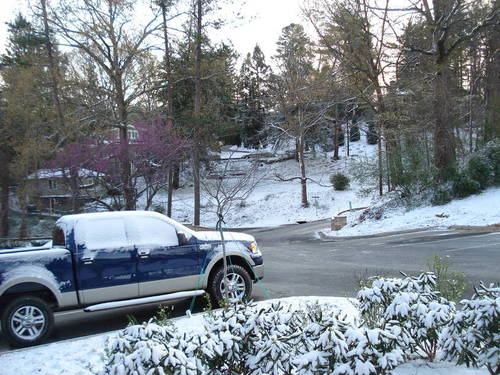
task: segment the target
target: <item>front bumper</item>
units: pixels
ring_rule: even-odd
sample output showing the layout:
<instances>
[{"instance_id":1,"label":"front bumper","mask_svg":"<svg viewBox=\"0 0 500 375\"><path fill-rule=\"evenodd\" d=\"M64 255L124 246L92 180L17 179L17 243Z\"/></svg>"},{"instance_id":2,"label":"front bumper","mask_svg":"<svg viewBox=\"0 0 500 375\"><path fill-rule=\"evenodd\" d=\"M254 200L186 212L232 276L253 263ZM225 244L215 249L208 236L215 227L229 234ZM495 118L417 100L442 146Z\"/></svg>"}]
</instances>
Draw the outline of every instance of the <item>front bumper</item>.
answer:
<instances>
[{"instance_id":1,"label":"front bumper","mask_svg":"<svg viewBox=\"0 0 500 375\"><path fill-rule=\"evenodd\" d=\"M256 265L251 268L253 268L254 276L255 276L257 280L261 280L264 276L264 265Z\"/></svg>"}]
</instances>

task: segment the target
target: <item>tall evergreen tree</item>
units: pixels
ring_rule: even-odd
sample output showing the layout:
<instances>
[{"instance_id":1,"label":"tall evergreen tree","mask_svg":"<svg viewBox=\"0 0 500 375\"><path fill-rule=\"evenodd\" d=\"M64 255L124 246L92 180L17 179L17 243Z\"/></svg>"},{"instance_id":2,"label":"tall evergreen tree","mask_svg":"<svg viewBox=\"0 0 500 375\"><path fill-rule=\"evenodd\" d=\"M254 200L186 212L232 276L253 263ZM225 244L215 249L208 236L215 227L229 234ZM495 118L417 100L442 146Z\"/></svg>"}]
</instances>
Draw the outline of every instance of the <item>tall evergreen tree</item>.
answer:
<instances>
[{"instance_id":1,"label":"tall evergreen tree","mask_svg":"<svg viewBox=\"0 0 500 375\"><path fill-rule=\"evenodd\" d=\"M303 207L308 207L306 166L305 165L305 136L318 122L317 115L315 108L313 74L313 58L312 43L306 34L302 25L292 23L282 29L282 33L277 43L277 54L275 58L280 73L272 76L272 88L274 99L278 105L278 110L282 113L285 120L283 127L284 132L290 135L296 141L296 152L300 170L301 200Z\"/></svg>"},{"instance_id":2,"label":"tall evergreen tree","mask_svg":"<svg viewBox=\"0 0 500 375\"><path fill-rule=\"evenodd\" d=\"M245 145L255 147L259 145L259 133L263 130L265 119L265 113L267 105L266 100L268 96L268 82L271 71L270 67L266 64L264 54L258 45L256 45L252 54L248 53L242 64L240 71L238 89L239 102L238 115L238 120L242 125L241 137L242 141Z\"/></svg>"},{"instance_id":3,"label":"tall evergreen tree","mask_svg":"<svg viewBox=\"0 0 500 375\"><path fill-rule=\"evenodd\" d=\"M23 16L19 14L8 26L8 45L6 53L0 57L2 66L1 75L3 83L2 92L2 120L0 124L3 136L0 141L1 151L2 171L0 175L2 192L2 231L4 236L8 234L9 185L15 182L20 183L18 188L21 207L27 205L24 177L40 167L51 151L57 130L51 96L47 88L51 86L46 74L48 67L46 48L46 41L43 33Z\"/></svg>"}]
</instances>

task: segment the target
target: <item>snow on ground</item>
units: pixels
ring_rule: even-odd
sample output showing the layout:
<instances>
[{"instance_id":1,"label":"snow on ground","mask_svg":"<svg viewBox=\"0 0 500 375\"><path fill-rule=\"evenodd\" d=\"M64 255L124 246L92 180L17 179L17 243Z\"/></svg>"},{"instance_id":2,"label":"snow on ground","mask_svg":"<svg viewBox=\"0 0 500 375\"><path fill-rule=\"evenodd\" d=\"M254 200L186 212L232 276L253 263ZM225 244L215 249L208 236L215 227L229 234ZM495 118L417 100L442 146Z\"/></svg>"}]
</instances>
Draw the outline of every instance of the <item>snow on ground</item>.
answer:
<instances>
[{"instance_id":1,"label":"snow on ground","mask_svg":"<svg viewBox=\"0 0 500 375\"><path fill-rule=\"evenodd\" d=\"M399 366L393 371L393 375L484 375L489 374L486 369L470 368L463 366L456 366L450 363L438 362L431 363L423 360L415 360Z\"/></svg>"},{"instance_id":2,"label":"snow on ground","mask_svg":"<svg viewBox=\"0 0 500 375\"><path fill-rule=\"evenodd\" d=\"M276 176L281 176L286 179L300 175L298 163L293 159L270 164L260 163L256 175L259 183L247 198L234 204L224 218L226 228L251 227L269 227L305 221L328 219L350 208L373 207L388 199L387 195L380 198L375 190L366 192L369 181L364 181L365 187L352 180L347 191L335 191L330 185L330 176L336 172L348 174L368 161L374 162L376 158L376 145L368 145L364 135L360 141L350 143L350 153L348 158L346 144L339 149L340 160L332 161L332 152L327 153L318 151L315 155L309 152L306 156L306 175L316 182L308 181L307 190L310 207L304 209L301 204L301 187L299 181L280 181ZM385 209L380 219L367 219L361 223L358 220L363 210L342 214L348 217L348 226L339 231L331 232L327 227L322 232L331 236L356 236L395 231L433 227L446 228L452 225L463 225L482 226L500 223L500 188L491 188L484 192L464 199L456 200L442 206L430 206L415 208L410 211L401 206ZM174 192L173 209L173 219L183 223L193 223L193 211L192 186L187 183L184 187ZM243 171L249 167L252 159L245 157L257 153L271 153L269 149L253 150L235 146L225 147L219 156L230 160L221 161L223 167L226 162L234 171ZM215 227L217 222L216 208L207 195L202 192L201 217L201 225L207 227ZM162 207L166 206L166 196L161 194L156 199L155 204Z\"/></svg>"},{"instance_id":3,"label":"snow on ground","mask_svg":"<svg viewBox=\"0 0 500 375\"><path fill-rule=\"evenodd\" d=\"M118 331L60 342L14 351L0 355L0 375L95 375L103 368L105 355L104 351L106 340L116 335ZM394 371L394 375L487 375L487 369L472 369L441 362L431 363L424 361L413 361L400 366ZM281 299L284 303L288 303L297 308L303 306L308 302L316 302L328 305L329 308L343 310L347 316L356 316L358 312L349 299L340 297L293 297ZM188 316L172 320L179 332L204 330L204 318L203 314ZM266 300L258 304L269 304L277 300Z\"/></svg>"},{"instance_id":4,"label":"snow on ground","mask_svg":"<svg viewBox=\"0 0 500 375\"><path fill-rule=\"evenodd\" d=\"M445 205L439 206L427 206L406 211L404 207L399 207L386 209L379 220L374 219L368 220L358 223L361 211L346 214L348 222L347 226L338 231L323 230L322 232L329 236L352 236L376 234L383 232L389 232L431 227L444 228L455 225L466 226L483 226L500 223L500 188L497 187L488 189L480 194L475 195L462 199L454 200Z\"/></svg>"},{"instance_id":5,"label":"snow on ground","mask_svg":"<svg viewBox=\"0 0 500 375\"><path fill-rule=\"evenodd\" d=\"M330 175L338 171L345 171L349 162L346 147L342 146L339 151L341 160L332 161L332 153L317 152L315 156L308 153L306 163L306 172L308 177L325 186L321 186L309 181L307 185L310 207L304 209L301 205L301 189L299 181L279 181L275 174L288 178L301 175L297 161L291 160L270 164L260 163L256 177L259 182L248 198L235 204L225 218L225 226L229 228L275 226L303 221L311 221L329 218L344 210L348 209L351 202L352 207L366 206L372 201L370 197L361 197L358 193L360 186L353 182L347 191L335 191L330 185ZM174 192L173 205L173 218L179 222L192 223L193 209L192 187L186 186ZM350 143L350 153L351 159L375 157L376 146L366 144L366 140ZM207 195L202 193L201 226L215 227L217 220L214 206L209 204ZM239 148L225 152L221 156L227 157L231 154L234 160L229 162L237 169L248 167L251 159L237 159L244 155L251 154L250 150ZM166 195L159 195L155 202L161 206L166 206Z\"/></svg>"}]
</instances>

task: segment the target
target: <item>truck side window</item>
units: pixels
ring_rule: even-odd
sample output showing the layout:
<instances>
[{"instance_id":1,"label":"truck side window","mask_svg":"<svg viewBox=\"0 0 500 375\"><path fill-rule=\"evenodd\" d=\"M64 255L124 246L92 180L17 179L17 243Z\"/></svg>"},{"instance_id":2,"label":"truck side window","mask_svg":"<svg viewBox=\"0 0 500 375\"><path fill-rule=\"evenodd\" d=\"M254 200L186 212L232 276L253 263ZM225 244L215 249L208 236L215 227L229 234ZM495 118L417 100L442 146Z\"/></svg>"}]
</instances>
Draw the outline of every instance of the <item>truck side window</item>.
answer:
<instances>
[{"instance_id":1,"label":"truck side window","mask_svg":"<svg viewBox=\"0 0 500 375\"><path fill-rule=\"evenodd\" d=\"M156 246L165 247L179 246L179 241L176 230L172 225L160 219L145 217L132 218L128 223L127 231L134 245L141 247Z\"/></svg>"},{"instance_id":2,"label":"truck side window","mask_svg":"<svg viewBox=\"0 0 500 375\"><path fill-rule=\"evenodd\" d=\"M55 226L53 230L52 237L53 242L53 246L58 246L65 247L65 237L64 232L61 227Z\"/></svg>"}]
</instances>

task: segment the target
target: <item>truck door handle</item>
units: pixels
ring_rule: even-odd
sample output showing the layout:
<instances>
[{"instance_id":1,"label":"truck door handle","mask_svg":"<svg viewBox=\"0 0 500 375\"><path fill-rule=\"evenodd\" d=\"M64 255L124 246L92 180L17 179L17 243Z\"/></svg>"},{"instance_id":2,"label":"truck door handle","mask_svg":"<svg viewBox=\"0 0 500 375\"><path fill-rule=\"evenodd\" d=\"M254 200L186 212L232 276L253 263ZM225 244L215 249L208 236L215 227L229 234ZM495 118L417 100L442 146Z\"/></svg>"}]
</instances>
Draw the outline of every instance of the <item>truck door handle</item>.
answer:
<instances>
[{"instance_id":1,"label":"truck door handle","mask_svg":"<svg viewBox=\"0 0 500 375\"><path fill-rule=\"evenodd\" d=\"M138 255L139 260L144 260L149 258L150 254L149 252L139 252Z\"/></svg>"},{"instance_id":2,"label":"truck door handle","mask_svg":"<svg viewBox=\"0 0 500 375\"><path fill-rule=\"evenodd\" d=\"M90 265L94 264L94 259L88 258L83 258L82 261L83 265Z\"/></svg>"}]
</instances>

